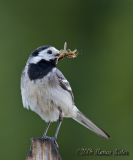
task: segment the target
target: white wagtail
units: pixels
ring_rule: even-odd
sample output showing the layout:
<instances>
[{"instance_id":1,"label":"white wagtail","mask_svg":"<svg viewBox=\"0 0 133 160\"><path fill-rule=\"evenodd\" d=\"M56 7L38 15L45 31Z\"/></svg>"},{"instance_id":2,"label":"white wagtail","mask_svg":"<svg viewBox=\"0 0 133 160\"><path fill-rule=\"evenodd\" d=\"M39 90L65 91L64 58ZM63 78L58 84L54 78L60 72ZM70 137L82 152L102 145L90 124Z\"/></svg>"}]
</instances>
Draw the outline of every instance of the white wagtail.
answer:
<instances>
[{"instance_id":1,"label":"white wagtail","mask_svg":"<svg viewBox=\"0 0 133 160\"><path fill-rule=\"evenodd\" d=\"M61 123L64 117L71 118L102 137L106 138L108 140L109 136L106 132L99 128L90 120L79 111L74 102L74 97L69 83L60 70L56 68L59 58L60 52L55 47L49 46L42 46L38 48L29 56L29 57L21 76L21 90L23 105L25 108L30 109L38 114L44 121L48 123L48 125L45 131L44 136L46 136L48 130L51 122L58 121L59 121L55 134L56 139L61 125Z\"/></svg>"}]
</instances>

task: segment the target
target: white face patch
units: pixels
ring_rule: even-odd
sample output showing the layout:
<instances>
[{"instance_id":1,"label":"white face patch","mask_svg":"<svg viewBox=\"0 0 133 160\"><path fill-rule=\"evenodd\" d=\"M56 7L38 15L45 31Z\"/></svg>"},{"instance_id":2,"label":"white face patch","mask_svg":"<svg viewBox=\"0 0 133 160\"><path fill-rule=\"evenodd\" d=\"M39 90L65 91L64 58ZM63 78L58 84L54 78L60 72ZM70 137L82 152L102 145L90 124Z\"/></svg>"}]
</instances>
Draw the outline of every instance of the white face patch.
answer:
<instances>
[{"instance_id":1,"label":"white face patch","mask_svg":"<svg viewBox=\"0 0 133 160\"><path fill-rule=\"evenodd\" d=\"M52 59L55 59L58 53L59 53L59 49L58 51L57 49L53 47L49 47L49 48L39 52L39 56L48 61Z\"/></svg>"},{"instance_id":2,"label":"white face patch","mask_svg":"<svg viewBox=\"0 0 133 160\"><path fill-rule=\"evenodd\" d=\"M34 57L30 57L29 62L30 63L34 63L35 64L39 62L41 59L42 61L42 57L38 55L39 56Z\"/></svg>"},{"instance_id":3,"label":"white face patch","mask_svg":"<svg viewBox=\"0 0 133 160\"><path fill-rule=\"evenodd\" d=\"M36 64L37 63L41 60L43 59L47 61L54 60L57 56L58 53L59 55L59 50L58 50L54 47L50 47L48 48L43 50L39 52L39 54L37 56L33 57L30 58L29 62L32 63Z\"/></svg>"}]
</instances>

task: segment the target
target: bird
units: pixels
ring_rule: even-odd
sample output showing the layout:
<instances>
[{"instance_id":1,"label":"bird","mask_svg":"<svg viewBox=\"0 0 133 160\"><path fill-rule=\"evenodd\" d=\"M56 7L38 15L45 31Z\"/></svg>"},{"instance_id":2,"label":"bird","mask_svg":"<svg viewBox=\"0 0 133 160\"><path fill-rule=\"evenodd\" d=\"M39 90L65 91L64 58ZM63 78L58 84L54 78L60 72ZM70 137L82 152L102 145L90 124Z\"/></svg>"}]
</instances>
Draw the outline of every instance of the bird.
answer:
<instances>
[{"instance_id":1,"label":"bird","mask_svg":"<svg viewBox=\"0 0 133 160\"><path fill-rule=\"evenodd\" d=\"M43 137L47 136L47 133L52 122L58 122L58 123L54 136L56 140L63 120L65 118L71 118L88 129L100 136L108 140L110 136L102 129L98 127L78 109L74 101L74 97L70 84L63 74L57 67L57 65L59 61L60 51L54 47L50 45L44 45L35 49L30 55L22 72L21 77L21 91L22 101L24 108L29 109L33 111L40 116L42 120L44 120L47 124L47 126L43 135Z\"/></svg>"}]
</instances>

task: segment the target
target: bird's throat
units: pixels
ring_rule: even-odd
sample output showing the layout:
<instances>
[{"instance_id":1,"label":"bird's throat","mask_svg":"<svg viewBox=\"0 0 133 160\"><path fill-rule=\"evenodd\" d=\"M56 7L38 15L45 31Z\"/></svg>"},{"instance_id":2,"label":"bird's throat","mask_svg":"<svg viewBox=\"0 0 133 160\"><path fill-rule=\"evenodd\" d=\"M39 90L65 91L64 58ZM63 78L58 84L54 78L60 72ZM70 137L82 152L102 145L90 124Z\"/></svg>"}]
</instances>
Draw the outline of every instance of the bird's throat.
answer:
<instances>
[{"instance_id":1,"label":"bird's throat","mask_svg":"<svg viewBox=\"0 0 133 160\"><path fill-rule=\"evenodd\" d=\"M34 80L41 79L45 76L56 66L55 61L55 60L50 61L42 60L37 63L35 65L34 63L30 63L28 67L28 72L27 72L30 79L30 80Z\"/></svg>"}]
</instances>

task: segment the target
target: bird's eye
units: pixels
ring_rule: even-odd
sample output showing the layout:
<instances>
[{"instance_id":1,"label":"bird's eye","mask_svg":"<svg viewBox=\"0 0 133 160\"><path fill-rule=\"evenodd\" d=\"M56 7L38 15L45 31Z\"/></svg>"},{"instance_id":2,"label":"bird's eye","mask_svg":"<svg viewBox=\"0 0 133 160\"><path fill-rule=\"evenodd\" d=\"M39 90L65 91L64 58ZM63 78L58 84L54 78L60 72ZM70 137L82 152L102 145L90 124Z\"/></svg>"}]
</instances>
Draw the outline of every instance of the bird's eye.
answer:
<instances>
[{"instance_id":1,"label":"bird's eye","mask_svg":"<svg viewBox=\"0 0 133 160\"><path fill-rule=\"evenodd\" d=\"M48 54L52 54L52 51L50 50L47 51Z\"/></svg>"}]
</instances>

